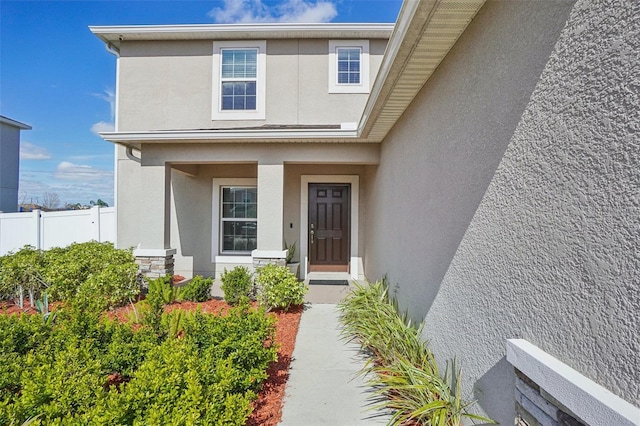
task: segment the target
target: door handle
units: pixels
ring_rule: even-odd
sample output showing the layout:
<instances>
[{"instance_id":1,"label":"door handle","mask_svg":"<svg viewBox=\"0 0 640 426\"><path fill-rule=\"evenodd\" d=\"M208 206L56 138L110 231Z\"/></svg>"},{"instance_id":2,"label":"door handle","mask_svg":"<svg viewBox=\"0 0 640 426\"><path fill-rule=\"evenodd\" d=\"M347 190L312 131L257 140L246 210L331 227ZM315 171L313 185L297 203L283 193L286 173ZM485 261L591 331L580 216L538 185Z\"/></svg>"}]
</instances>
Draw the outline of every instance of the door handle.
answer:
<instances>
[{"instance_id":1,"label":"door handle","mask_svg":"<svg viewBox=\"0 0 640 426\"><path fill-rule=\"evenodd\" d=\"M314 244L314 235L315 233L313 229L310 232L311 245L312 244Z\"/></svg>"}]
</instances>

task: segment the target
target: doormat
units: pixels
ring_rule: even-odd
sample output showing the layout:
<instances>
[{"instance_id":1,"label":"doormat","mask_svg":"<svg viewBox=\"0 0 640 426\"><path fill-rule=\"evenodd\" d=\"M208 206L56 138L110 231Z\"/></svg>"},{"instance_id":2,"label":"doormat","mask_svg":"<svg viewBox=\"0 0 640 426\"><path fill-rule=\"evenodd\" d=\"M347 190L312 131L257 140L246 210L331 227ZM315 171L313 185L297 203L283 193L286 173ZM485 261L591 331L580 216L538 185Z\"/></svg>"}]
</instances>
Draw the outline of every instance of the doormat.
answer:
<instances>
[{"instance_id":1,"label":"doormat","mask_svg":"<svg viewBox=\"0 0 640 426\"><path fill-rule=\"evenodd\" d=\"M309 285L331 285L348 286L348 281L346 280L325 280L315 279L309 281Z\"/></svg>"}]
</instances>

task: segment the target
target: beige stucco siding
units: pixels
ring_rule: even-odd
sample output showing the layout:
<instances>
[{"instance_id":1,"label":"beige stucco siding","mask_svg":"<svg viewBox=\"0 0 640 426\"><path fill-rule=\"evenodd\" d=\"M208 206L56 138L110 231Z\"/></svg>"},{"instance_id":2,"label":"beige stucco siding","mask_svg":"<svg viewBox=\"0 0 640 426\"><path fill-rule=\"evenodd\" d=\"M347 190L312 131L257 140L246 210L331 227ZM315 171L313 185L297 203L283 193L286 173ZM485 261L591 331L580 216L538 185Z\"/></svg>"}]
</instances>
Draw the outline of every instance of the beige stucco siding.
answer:
<instances>
[{"instance_id":1,"label":"beige stucco siding","mask_svg":"<svg viewBox=\"0 0 640 426\"><path fill-rule=\"evenodd\" d=\"M210 127L211 122L212 58L212 43L204 41L186 42L131 42L123 43L119 60L118 93L118 131L140 130L157 130L194 129Z\"/></svg>"},{"instance_id":2,"label":"beige stucco siding","mask_svg":"<svg viewBox=\"0 0 640 426\"><path fill-rule=\"evenodd\" d=\"M514 424L514 370L505 358L505 340L511 338L524 338L620 397L638 406L640 375L638 338L640 301L638 290L638 161L638 98L630 89L638 84L637 66L639 10L622 1L564 1L552 2L488 1L382 144L380 166L367 176L368 183L366 273L372 279L387 274L400 303L416 320L425 320L424 335L441 363L456 356L462 369L465 397L479 400L481 408L503 425Z\"/></svg>"},{"instance_id":3,"label":"beige stucco siding","mask_svg":"<svg viewBox=\"0 0 640 426\"><path fill-rule=\"evenodd\" d=\"M268 40L266 60L266 119L250 121L228 121L212 120L213 41L130 41L122 43L119 61L118 92L118 131L203 129L276 124L335 124L358 121L367 99L368 94L328 94L328 40ZM370 40L370 73L372 82L379 68L387 40Z\"/></svg>"}]
</instances>

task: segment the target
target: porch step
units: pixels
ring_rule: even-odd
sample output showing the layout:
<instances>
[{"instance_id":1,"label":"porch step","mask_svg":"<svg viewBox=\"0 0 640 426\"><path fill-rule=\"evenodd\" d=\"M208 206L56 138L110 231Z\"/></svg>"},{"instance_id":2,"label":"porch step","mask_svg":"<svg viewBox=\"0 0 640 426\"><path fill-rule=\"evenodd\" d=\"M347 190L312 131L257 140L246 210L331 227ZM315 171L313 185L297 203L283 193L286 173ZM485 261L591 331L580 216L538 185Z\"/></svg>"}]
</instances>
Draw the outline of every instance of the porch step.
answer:
<instances>
[{"instance_id":1,"label":"porch step","mask_svg":"<svg viewBox=\"0 0 640 426\"><path fill-rule=\"evenodd\" d=\"M315 304L336 304L343 300L350 292L354 287L352 278L347 273L314 273L309 274L305 282L309 286L309 290L305 296L305 302ZM319 284L309 285L310 280L346 280L349 285ZM214 284L212 290L212 296L222 298L223 294L220 280L214 280Z\"/></svg>"},{"instance_id":2,"label":"porch step","mask_svg":"<svg viewBox=\"0 0 640 426\"><path fill-rule=\"evenodd\" d=\"M338 303L348 295L353 287L352 279L348 273L324 272L312 272L307 275L305 282L309 287L309 290L305 297L306 302L314 304L334 304ZM310 284L310 282L315 282L320 284ZM326 285L322 282L328 282ZM347 285L343 285L346 281Z\"/></svg>"},{"instance_id":3,"label":"porch step","mask_svg":"<svg viewBox=\"0 0 640 426\"><path fill-rule=\"evenodd\" d=\"M350 286L322 285L310 285L309 290L305 296L305 302L313 304L336 304L343 300L350 292Z\"/></svg>"}]
</instances>

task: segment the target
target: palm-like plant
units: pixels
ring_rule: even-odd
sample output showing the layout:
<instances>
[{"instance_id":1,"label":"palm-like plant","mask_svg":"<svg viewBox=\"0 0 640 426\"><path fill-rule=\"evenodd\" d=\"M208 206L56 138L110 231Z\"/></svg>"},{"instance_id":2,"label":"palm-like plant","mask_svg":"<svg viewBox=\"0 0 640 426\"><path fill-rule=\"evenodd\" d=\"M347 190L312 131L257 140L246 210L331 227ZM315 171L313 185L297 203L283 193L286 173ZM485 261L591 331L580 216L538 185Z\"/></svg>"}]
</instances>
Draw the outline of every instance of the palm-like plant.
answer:
<instances>
[{"instance_id":1,"label":"palm-like plant","mask_svg":"<svg viewBox=\"0 0 640 426\"><path fill-rule=\"evenodd\" d=\"M363 349L373 354L372 358L368 360L361 373L369 378L367 383L376 390L372 393L374 410L384 409L393 411L389 425L418 424L445 426L458 426L464 417L486 423L496 423L491 419L471 413L467 410L476 402L464 403L461 398L460 370L457 366L455 360L448 364L444 376L440 374L435 358L428 345L421 337L423 325L414 326L406 314L399 314L396 301L389 297L387 283L383 280L372 284L355 284L355 288L349 297L339 305L344 338L357 340Z\"/></svg>"}]
</instances>

